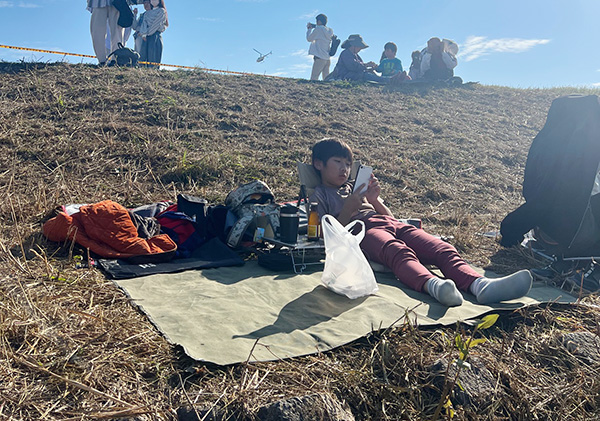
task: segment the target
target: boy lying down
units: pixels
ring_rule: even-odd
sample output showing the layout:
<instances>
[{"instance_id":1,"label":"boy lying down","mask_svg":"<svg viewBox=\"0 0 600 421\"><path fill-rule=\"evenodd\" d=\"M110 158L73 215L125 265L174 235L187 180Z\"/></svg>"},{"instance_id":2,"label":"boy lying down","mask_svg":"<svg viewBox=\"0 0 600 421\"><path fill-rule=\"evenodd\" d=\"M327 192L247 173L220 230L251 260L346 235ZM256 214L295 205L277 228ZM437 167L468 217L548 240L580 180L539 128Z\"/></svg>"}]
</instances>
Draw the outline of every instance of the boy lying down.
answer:
<instances>
[{"instance_id":1,"label":"boy lying down","mask_svg":"<svg viewBox=\"0 0 600 421\"><path fill-rule=\"evenodd\" d=\"M318 211L320 219L326 214L334 216L343 226L358 218L365 223L365 236L360 245L363 252L369 260L382 264L391 269L399 281L418 292L425 292L445 306L460 306L463 302L461 291L473 293L480 304L492 303L519 298L528 293L532 284L532 277L528 270L523 270L501 278L487 278L480 275L463 260L453 246L411 225L400 222L394 218L391 212L379 199L381 188L376 177L371 175L366 191L360 185L354 194L353 187L348 181L352 161L352 151L345 142L333 139L323 139L312 147L312 164L321 177L321 184L317 186L310 200L318 203ZM436 265L447 279L441 279L432 274L424 265Z\"/></svg>"}]
</instances>

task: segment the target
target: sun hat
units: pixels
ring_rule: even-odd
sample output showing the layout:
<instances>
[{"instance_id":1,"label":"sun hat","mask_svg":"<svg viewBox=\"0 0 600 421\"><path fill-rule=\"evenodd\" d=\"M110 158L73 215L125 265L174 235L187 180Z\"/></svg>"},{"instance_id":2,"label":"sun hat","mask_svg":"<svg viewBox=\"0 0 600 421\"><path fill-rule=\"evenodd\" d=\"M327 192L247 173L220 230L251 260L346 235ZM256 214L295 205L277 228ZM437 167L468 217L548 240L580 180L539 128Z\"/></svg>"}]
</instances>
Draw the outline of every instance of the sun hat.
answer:
<instances>
[{"instance_id":1,"label":"sun hat","mask_svg":"<svg viewBox=\"0 0 600 421\"><path fill-rule=\"evenodd\" d=\"M341 47L345 49L350 47L355 46L362 48L368 48L368 45L363 41L362 37L358 34L351 34L353 35L349 35L348 39L343 42L341 46Z\"/></svg>"}]
</instances>

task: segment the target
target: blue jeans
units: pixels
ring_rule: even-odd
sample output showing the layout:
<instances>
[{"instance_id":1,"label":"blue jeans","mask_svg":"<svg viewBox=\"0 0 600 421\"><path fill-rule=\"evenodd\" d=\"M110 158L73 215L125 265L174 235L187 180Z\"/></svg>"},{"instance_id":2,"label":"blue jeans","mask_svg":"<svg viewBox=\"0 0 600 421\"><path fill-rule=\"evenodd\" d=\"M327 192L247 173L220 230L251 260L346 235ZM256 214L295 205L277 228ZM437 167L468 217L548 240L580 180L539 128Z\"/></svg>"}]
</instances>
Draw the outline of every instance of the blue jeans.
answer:
<instances>
[{"instance_id":1,"label":"blue jeans","mask_svg":"<svg viewBox=\"0 0 600 421\"><path fill-rule=\"evenodd\" d=\"M367 81L371 81L383 84L387 84L389 82L389 78L386 78L382 77L370 72L365 72L364 75L364 80Z\"/></svg>"}]
</instances>

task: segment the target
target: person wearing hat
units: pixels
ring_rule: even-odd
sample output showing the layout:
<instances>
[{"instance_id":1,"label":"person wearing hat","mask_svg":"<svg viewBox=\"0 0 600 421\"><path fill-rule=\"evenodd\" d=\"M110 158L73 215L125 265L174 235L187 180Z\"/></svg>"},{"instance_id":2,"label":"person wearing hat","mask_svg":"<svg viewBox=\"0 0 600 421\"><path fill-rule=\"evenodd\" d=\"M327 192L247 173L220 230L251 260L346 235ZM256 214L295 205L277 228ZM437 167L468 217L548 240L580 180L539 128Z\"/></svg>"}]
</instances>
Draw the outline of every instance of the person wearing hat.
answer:
<instances>
[{"instance_id":1,"label":"person wearing hat","mask_svg":"<svg viewBox=\"0 0 600 421\"><path fill-rule=\"evenodd\" d=\"M319 14L316 18L316 25L312 23L307 23L307 32L306 37L307 41L311 43L308 54L313 56L314 60L311 75L311 80L318 80L320 75L322 75L323 80L329 75L330 63L330 56L329 52L331 47L331 41L334 35L333 30L327 26L327 16L323 14Z\"/></svg>"},{"instance_id":2,"label":"person wearing hat","mask_svg":"<svg viewBox=\"0 0 600 421\"><path fill-rule=\"evenodd\" d=\"M348 37L348 39L343 42L341 46L344 51L340 55L334 71L337 79L363 81L372 81L380 83L386 83L389 81L374 73L378 65L374 62L364 63L358 53L363 49L368 48L368 46L359 34L353 34Z\"/></svg>"}]
</instances>

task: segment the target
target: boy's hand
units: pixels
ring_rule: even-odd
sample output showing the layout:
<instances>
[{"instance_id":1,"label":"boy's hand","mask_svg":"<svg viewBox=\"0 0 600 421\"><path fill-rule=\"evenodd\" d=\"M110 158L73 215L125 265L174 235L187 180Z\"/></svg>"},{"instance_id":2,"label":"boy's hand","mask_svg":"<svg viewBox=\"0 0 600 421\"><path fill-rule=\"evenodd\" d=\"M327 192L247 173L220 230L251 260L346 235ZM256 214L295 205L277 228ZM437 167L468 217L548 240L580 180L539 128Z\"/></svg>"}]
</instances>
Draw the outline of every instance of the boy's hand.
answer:
<instances>
[{"instance_id":1,"label":"boy's hand","mask_svg":"<svg viewBox=\"0 0 600 421\"><path fill-rule=\"evenodd\" d=\"M353 213L359 209L363 201L363 196L364 198L367 192L359 193L360 189L353 193L345 199L343 208Z\"/></svg>"},{"instance_id":2,"label":"boy's hand","mask_svg":"<svg viewBox=\"0 0 600 421\"><path fill-rule=\"evenodd\" d=\"M337 218L339 222L343 225L348 224L351 220L352 216L357 212L363 202L363 197L364 199L366 193L359 193L359 189L357 191L351 194L344 199L343 207L340 213Z\"/></svg>"},{"instance_id":3,"label":"boy's hand","mask_svg":"<svg viewBox=\"0 0 600 421\"><path fill-rule=\"evenodd\" d=\"M373 204L377 202L378 202L378 198L381 192L381 188L377 178L372 174L371 175L371 179L370 177L368 188L365 194L365 196L369 202L369 203Z\"/></svg>"},{"instance_id":4,"label":"boy's hand","mask_svg":"<svg viewBox=\"0 0 600 421\"><path fill-rule=\"evenodd\" d=\"M372 174L370 179L368 188L365 194L365 196L368 201L374 208L376 212L382 215L388 215L393 217L393 215L389 208L382 201L378 200L381 192L381 187L377 178Z\"/></svg>"}]
</instances>

